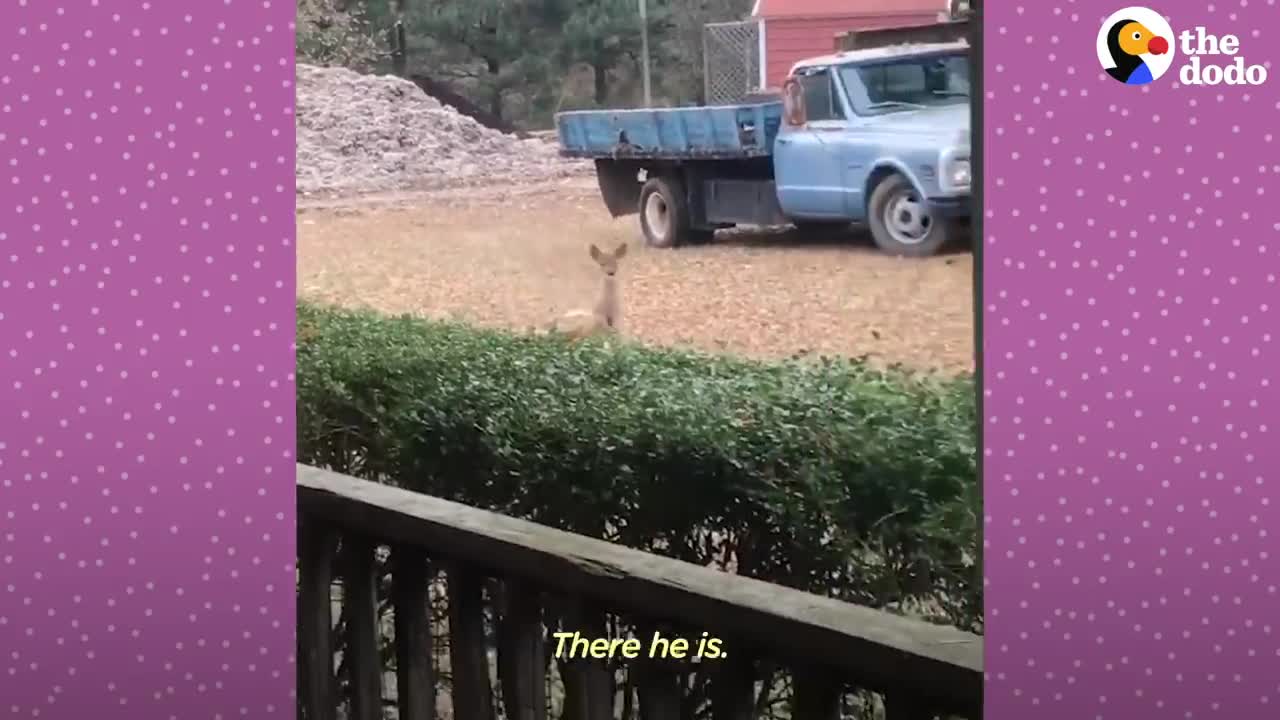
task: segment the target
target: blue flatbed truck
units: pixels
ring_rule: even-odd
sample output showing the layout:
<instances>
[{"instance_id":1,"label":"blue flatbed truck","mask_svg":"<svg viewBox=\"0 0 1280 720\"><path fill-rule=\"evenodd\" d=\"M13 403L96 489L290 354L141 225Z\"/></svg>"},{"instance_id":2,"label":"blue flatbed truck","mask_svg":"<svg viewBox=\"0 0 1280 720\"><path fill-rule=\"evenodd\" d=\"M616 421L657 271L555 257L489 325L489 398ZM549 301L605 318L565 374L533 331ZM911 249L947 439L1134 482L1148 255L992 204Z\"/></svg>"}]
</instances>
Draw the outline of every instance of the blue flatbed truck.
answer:
<instances>
[{"instance_id":1,"label":"blue flatbed truck","mask_svg":"<svg viewBox=\"0 0 1280 720\"><path fill-rule=\"evenodd\" d=\"M970 216L969 54L967 42L954 39L855 49L796 63L780 95L734 105L681 108L573 111L557 114L556 123L561 155L594 160L603 202L614 217L637 214L646 243L659 248L707 242L715 230L739 225L821 227L866 223L879 249L899 256L932 256L949 243L957 226Z\"/></svg>"}]
</instances>

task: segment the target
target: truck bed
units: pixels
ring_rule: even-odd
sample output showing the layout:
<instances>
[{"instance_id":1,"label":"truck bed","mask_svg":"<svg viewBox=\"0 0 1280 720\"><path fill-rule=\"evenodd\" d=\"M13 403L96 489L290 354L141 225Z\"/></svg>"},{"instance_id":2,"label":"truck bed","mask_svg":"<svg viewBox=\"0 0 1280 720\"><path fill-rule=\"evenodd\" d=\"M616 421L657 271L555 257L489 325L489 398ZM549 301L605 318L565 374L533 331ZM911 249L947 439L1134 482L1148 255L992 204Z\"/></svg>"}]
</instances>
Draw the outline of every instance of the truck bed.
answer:
<instances>
[{"instance_id":1,"label":"truck bed","mask_svg":"<svg viewBox=\"0 0 1280 720\"><path fill-rule=\"evenodd\" d=\"M581 158L728 159L769 156L782 119L783 107L780 101L761 103L701 107L621 110L591 110L566 112L556 115L556 127L562 156Z\"/></svg>"}]
</instances>

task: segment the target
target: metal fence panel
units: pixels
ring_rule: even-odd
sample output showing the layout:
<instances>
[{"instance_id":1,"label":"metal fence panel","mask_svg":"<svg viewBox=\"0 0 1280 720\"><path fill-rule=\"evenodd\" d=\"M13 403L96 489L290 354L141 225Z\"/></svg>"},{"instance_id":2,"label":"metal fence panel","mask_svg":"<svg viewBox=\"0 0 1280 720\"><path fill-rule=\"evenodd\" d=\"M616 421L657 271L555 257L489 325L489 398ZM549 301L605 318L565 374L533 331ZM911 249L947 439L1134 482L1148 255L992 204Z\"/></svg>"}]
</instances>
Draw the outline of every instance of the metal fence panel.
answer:
<instances>
[{"instance_id":1,"label":"metal fence panel","mask_svg":"<svg viewBox=\"0 0 1280 720\"><path fill-rule=\"evenodd\" d=\"M760 72L759 24L753 20L738 22L705 24L703 33L704 67L704 83L706 102L713 105L734 103L758 88Z\"/></svg>"}]
</instances>

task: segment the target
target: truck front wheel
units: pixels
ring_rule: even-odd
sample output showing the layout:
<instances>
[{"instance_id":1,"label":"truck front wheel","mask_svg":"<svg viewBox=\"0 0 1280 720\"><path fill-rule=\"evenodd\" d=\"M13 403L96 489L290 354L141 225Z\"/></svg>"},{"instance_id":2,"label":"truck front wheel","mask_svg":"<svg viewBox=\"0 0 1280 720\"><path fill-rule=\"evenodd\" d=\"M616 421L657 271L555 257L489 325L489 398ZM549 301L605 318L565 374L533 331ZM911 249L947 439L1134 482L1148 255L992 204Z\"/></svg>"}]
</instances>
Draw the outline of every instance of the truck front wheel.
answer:
<instances>
[{"instance_id":1,"label":"truck front wheel","mask_svg":"<svg viewBox=\"0 0 1280 720\"><path fill-rule=\"evenodd\" d=\"M946 219L936 217L908 179L897 173L883 179L873 190L868 203L868 221L874 241L881 250L890 254L909 257L925 257L935 255L949 240L950 224Z\"/></svg>"},{"instance_id":2,"label":"truck front wheel","mask_svg":"<svg viewBox=\"0 0 1280 720\"><path fill-rule=\"evenodd\" d=\"M687 201L682 183L677 179L666 177L650 177L643 186L639 199L639 213L641 228L648 245L659 248L667 248L710 241L713 231L691 228Z\"/></svg>"}]
</instances>

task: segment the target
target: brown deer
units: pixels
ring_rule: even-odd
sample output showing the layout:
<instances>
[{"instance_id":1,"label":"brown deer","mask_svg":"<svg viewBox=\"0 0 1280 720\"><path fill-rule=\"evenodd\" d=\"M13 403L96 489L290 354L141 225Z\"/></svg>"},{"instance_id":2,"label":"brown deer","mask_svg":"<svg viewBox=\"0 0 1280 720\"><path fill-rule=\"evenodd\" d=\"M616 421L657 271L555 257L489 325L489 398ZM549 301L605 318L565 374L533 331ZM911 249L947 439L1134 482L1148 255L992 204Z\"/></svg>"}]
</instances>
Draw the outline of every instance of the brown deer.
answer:
<instances>
[{"instance_id":1,"label":"brown deer","mask_svg":"<svg viewBox=\"0 0 1280 720\"><path fill-rule=\"evenodd\" d=\"M576 309L567 312L552 322L550 329L551 333L574 339L579 339L594 335L616 333L620 324L621 310L617 275L620 261L626 254L628 245L624 242L611 252L602 251L593 243L589 248L590 256L603 272L602 284L600 296L592 309Z\"/></svg>"}]
</instances>

